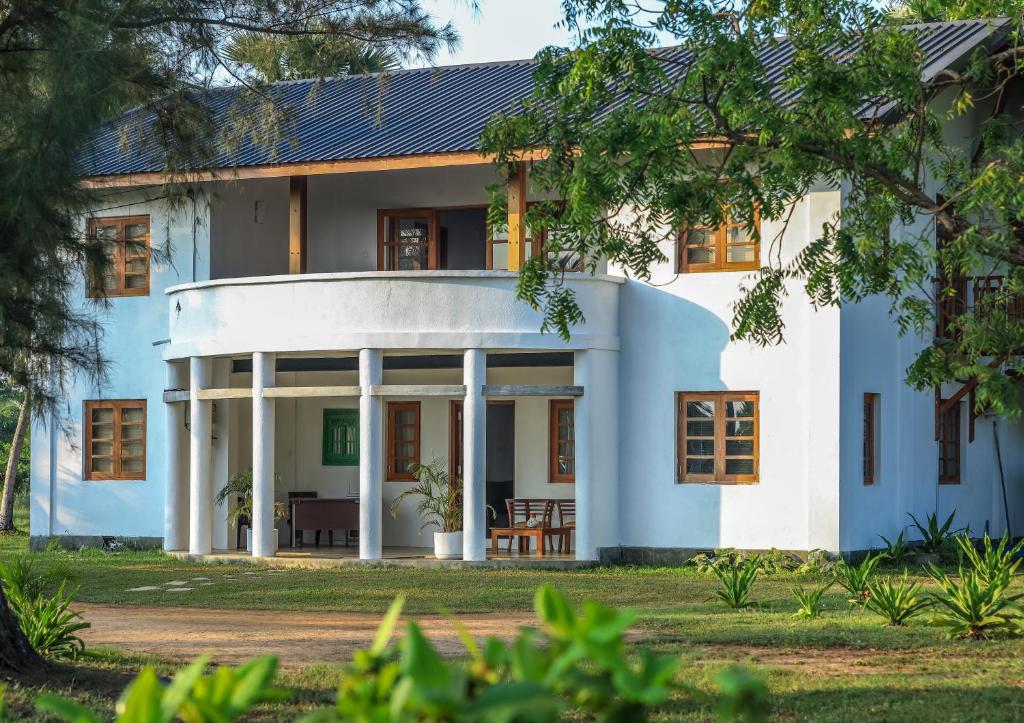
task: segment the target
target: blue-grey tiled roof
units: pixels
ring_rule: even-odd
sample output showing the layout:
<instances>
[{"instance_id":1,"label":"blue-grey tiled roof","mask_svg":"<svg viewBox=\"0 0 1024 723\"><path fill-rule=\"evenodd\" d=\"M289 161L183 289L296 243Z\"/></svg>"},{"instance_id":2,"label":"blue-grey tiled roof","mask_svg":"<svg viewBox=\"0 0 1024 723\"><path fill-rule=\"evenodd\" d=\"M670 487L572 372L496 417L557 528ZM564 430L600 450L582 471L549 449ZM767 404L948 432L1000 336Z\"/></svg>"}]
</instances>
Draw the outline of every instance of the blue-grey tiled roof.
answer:
<instances>
[{"instance_id":1,"label":"blue-grey tiled roof","mask_svg":"<svg viewBox=\"0 0 1024 723\"><path fill-rule=\"evenodd\" d=\"M248 142L221 151L217 167L248 166L386 157L476 150L483 127L496 113L514 110L518 100L529 95L533 88L531 60L396 71L383 76L353 76L314 81L293 81L274 84L265 89L288 110L291 122L277 146ZM85 175L96 176L161 171L162 163L144 143L145 134L124 130L146 128L146 118L136 111L102 125L83 157ZM994 44L1004 37L1010 26L1007 20L975 20L905 26L917 36L925 58L923 72L925 78L955 65L982 43ZM784 39L761 55L768 79L780 81L793 51ZM238 92L227 88L211 91L208 98L217 123L227 123ZM677 53L685 60L683 51L668 48L665 53ZM778 101L790 99L780 90Z\"/></svg>"}]
</instances>

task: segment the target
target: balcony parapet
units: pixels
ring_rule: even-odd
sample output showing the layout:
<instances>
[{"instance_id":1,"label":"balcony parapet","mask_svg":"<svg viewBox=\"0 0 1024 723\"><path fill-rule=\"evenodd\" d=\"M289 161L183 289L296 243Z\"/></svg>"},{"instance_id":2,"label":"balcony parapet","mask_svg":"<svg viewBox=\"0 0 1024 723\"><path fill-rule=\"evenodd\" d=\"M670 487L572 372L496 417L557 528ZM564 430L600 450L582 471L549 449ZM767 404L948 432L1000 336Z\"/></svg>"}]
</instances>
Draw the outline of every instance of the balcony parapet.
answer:
<instances>
[{"instance_id":1,"label":"balcony parapet","mask_svg":"<svg viewBox=\"0 0 1024 723\"><path fill-rule=\"evenodd\" d=\"M516 299L517 272L475 271L430 271L362 272L269 276L214 280L169 287L169 342L163 355L168 359L196 356L247 354L255 351L310 353L324 353L371 348L422 350L427 349L550 350L619 349L618 310L621 276L568 274L564 282L574 293L586 320L573 329L568 342L553 333L541 333L543 313Z\"/></svg>"}]
</instances>

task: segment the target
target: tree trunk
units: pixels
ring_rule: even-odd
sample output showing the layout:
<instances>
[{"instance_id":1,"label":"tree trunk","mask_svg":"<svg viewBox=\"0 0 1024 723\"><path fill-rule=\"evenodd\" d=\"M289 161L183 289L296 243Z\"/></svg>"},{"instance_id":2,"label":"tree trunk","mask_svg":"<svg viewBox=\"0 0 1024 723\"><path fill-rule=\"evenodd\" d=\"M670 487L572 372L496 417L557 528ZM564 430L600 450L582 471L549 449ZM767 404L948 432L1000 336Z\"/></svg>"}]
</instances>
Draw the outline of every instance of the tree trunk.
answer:
<instances>
[{"instance_id":1,"label":"tree trunk","mask_svg":"<svg viewBox=\"0 0 1024 723\"><path fill-rule=\"evenodd\" d=\"M2 495L0 499L0 531L14 531L14 494L17 480L18 464L26 435L30 416L30 391L26 389L10 448L5 474Z\"/></svg>"},{"instance_id":2,"label":"tree trunk","mask_svg":"<svg viewBox=\"0 0 1024 723\"><path fill-rule=\"evenodd\" d=\"M42 666L44 661L32 647L20 628L16 617L10 607L3 586L0 584L0 669L23 672Z\"/></svg>"}]
</instances>

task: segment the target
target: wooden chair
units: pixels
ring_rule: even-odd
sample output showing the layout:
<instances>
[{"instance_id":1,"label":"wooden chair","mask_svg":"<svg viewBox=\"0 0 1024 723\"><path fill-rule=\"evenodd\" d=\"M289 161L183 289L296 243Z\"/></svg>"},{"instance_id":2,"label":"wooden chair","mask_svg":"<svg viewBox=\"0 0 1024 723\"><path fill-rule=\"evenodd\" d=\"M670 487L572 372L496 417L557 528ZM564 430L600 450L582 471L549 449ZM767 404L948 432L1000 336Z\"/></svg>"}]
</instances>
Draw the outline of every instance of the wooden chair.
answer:
<instances>
[{"instance_id":1,"label":"wooden chair","mask_svg":"<svg viewBox=\"0 0 1024 723\"><path fill-rule=\"evenodd\" d=\"M511 554L513 537L517 539L520 553L526 553L529 549L529 540L534 537L537 541L538 555L543 555L545 542L550 539L553 500L544 499L510 498L505 500L509 521L508 527L500 528L492 528L492 552L497 553L499 540L506 537L509 541L508 549ZM538 521L534 527L529 527L527 523L532 517L536 517Z\"/></svg>"},{"instance_id":2,"label":"wooden chair","mask_svg":"<svg viewBox=\"0 0 1024 723\"><path fill-rule=\"evenodd\" d=\"M558 551L561 555L563 551L563 540L565 545L565 554L571 553L571 536L575 529L575 517L576 511L574 498L571 500L556 500L554 504L558 514L557 528L562 532L559 536Z\"/></svg>"}]
</instances>

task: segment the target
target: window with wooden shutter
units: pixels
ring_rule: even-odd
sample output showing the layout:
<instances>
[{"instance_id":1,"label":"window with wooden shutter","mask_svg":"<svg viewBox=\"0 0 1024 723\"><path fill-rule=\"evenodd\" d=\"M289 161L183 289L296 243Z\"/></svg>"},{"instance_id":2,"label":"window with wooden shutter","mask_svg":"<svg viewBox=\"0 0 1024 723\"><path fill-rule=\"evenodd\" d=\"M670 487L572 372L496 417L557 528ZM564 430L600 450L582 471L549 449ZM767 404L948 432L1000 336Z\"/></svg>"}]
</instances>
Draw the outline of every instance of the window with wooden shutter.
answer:
<instances>
[{"instance_id":1,"label":"window with wooden shutter","mask_svg":"<svg viewBox=\"0 0 1024 723\"><path fill-rule=\"evenodd\" d=\"M323 415L323 439L322 464L326 466L357 466L359 462L359 411L355 409L325 409Z\"/></svg>"},{"instance_id":2,"label":"window with wooden shutter","mask_svg":"<svg viewBox=\"0 0 1024 723\"><path fill-rule=\"evenodd\" d=\"M754 483L758 481L759 447L759 394L755 392L679 392L677 396L677 482L738 483Z\"/></svg>"},{"instance_id":3,"label":"window with wooden shutter","mask_svg":"<svg viewBox=\"0 0 1024 723\"><path fill-rule=\"evenodd\" d=\"M387 407L387 480L392 481L412 481L416 479L415 475L420 465L420 402L388 402Z\"/></svg>"},{"instance_id":4,"label":"window with wooden shutter","mask_svg":"<svg viewBox=\"0 0 1024 723\"><path fill-rule=\"evenodd\" d=\"M84 453L85 458L84 475L86 480L146 480L146 400L97 400L85 402L84 425L85 436Z\"/></svg>"},{"instance_id":5,"label":"window with wooden shutter","mask_svg":"<svg viewBox=\"0 0 1024 723\"><path fill-rule=\"evenodd\" d=\"M939 432L938 463L938 483L943 484L960 484L961 480L961 406L958 402L942 415L941 414Z\"/></svg>"},{"instance_id":6,"label":"window with wooden shutter","mask_svg":"<svg viewBox=\"0 0 1024 723\"><path fill-rule=\"evenodd\" d=\"M437 210L432 209L408 209L404 210L382 210L378 212L378 269L384 271L409 271L439 269L439 261Z\"/></svg>"},{"instance_id":7,"label":"window with wooden shutter","mask_svg":"<svg viewBox=\"0 0 1024 723\"><path fill-rule=\"evenodd\" d=\"M760 219L759 212L755 213L754 231L749 230L745 222L732 219L726 210L724 222L720 226L698 225L685 229L680 233L677 269L678 273L687 273L707 271L755 270L760 267L759 244Z\"/></svg>"},{"instance_id":8,"label":"window with wooden shutter","mask_svg":"<svg viewBox=\"0 0 1024 723\"><path fill-rule=\"evenodd\" d=\"M879 408L880 395L876 393L865 393L863 399L863 483L870 486L876 482L878 461L879 423Z\"/></svg>"},{"instance_id":9,"label":"window with wooden shutter","mask_svg":"<svg viewBox=\"0 0 1024 723\"><path fill-rule=\"evenodd\" d=\"M148 215L127 217L95 218L89 220L88 235L91 242L99 245L108 259L108 263L103 274L89 282L89 295L94 297L101 296L144 296L149 294L150 274L150 224Z\"/></svg>"},{"instance_id":10,"label":"window with wooden shutter","mask_svg":"<svg viewBox=\"0 0 1024 723\"><path fill-rule=\"evenodd\" d=\"M550 423L549 462L549 481L555 483L571 483L575 481L575 445L574 422L574 400L551 400L549 412Z\"/></svg>"}]
</instances>

